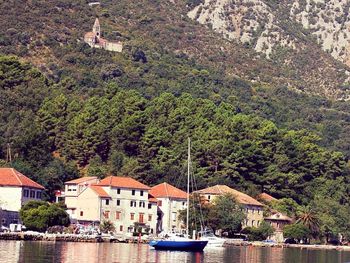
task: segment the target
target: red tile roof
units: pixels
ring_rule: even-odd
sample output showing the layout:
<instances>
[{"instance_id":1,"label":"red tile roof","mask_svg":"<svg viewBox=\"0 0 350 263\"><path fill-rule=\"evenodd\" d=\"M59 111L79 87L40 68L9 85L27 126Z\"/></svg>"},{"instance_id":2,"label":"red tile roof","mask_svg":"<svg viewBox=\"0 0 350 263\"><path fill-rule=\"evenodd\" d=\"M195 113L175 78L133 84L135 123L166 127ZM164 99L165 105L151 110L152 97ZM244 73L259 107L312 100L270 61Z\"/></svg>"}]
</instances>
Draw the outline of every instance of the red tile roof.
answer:
<instances>
[{"instance_id":1,"label":"red tile roof","mask_svg":"<svg viewBox=\"0 0 350 263\"><path fill-rule=\"evenodd\" d=\"M107 193L101 186L95 185L91 185L90 187L99 197L106 198L111 198Z\"/></svg>"},{"instance_id":2,"label":"red tile roof","mask_svg":"<svg viewBox=\"0 0 350 263\"><path fill-rule=\"evenodd\" d=\"M97 180L97 177L82 177L80 178L79 178L65 182L65 184L77 184L85 182L92 180Z\"/></svg>"},{"instance_id":3,"label":"red tile roof","mask_svg":"<svg viewBox=\"0 0 350 263\"><path fill-rule=\"evenodd\" d=\"M124 188L137 189L150 190L150 187L141 183L134 179L130 177L129 177L109 176L100 181L99 186L108 186Z\"/></svg>"},{"instance_id":4,"label":"red tile roof","mask_svg":"<svg viewBox=\"0 0 350 263\"><path fill-rule=\"evenodd\" d=\"M159 198L163 197L168 198L183 199L187 199L187 193L169 184L164 182L164 183L159 184L151 188L150 192L154 197Z\"/></svg>"},{"instance_id":5,"label":"red tile roof","mask_svg":"<svg viewBox=\"0 0 350 263\"><path fill-rule=\"evenodd\" d=\"M279 200L266 193L262 193L258 195L257 198L262 201L268 202L275 201Z\"/></svg>"},{"instance_id":6,"label":"red tile roof","mask_svg":"<svg viewBox=\"0 0 350 263\"><path fill-rule=\"evenodd\" d=\"M43 186L35 182L27 177L16 170L12 168L0 168L0 186L11 186L24 187L28 187L40 189L45 189Z\"/></svg>"},{"instance_id":7,"label":"red tile roof","mask_svg":"<svg viewBox=\"0 0 350 263\"><path fill-rule=\"evenodd\" d=\"M233 195L237 200L240 204L249 205L264 206L264 205L248 195L231 188L225 185L217 185L210 187L198 191L194 191L197 193L204 194L221 195L227 193L229 193Z\"/></svg>"}]
</instances>

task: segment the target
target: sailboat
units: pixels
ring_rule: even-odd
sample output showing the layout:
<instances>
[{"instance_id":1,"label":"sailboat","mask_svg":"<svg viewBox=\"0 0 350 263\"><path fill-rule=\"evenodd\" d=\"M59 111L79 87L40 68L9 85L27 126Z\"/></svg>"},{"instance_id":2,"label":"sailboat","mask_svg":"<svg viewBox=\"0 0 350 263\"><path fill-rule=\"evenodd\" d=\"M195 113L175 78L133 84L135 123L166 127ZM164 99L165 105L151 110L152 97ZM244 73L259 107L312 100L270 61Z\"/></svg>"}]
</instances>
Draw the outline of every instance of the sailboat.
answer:
<instances>
[{"instance_id":1,"label":"sailboat","mask_svg":"<svg viewBox=\"0 0 350 263\"><path fill-rule=\"evenodd\" d=\"M178 235L171 236L165 239L157 240L151 240L149 244L152 247L157 250L167 250L190 251L201 251L205 248L208 243L208 240L197 240L189 238L189 195L190 173L190 161L191 163L190 154L190 138L188 138L188 154L187 185L187 199L186 222L186 232L184 236L176 236Z\"/></svg>"}]
</instances>

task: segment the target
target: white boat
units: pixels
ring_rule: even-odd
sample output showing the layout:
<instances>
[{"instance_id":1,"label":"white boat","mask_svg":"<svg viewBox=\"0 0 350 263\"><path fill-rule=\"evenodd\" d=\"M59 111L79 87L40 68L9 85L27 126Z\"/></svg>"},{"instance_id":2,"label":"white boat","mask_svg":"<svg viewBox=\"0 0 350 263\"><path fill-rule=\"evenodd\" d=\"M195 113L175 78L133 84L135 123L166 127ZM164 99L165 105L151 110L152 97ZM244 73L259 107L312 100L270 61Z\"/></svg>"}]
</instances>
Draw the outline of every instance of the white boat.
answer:
<instances>
[{"instance_id":1,"label":"white boat","mask_svg":"<svg viewBox=\"0 0 350 263\"><path fill-rule=\"evenodd\" d=\"M225 242L226 242L226 239L219 237L218 237L210 230L199 231L200 239L200 240L207 241L208 241L207 248L210 247L223 247Z\"/></svg>"},{"instance_id":2,"label":"white boat","mask_svg":"<svg viewBox=\"0 0 350 263\"><path fill-rule=\"evenodd\" d=\"M160 250L169 250L192 251L201 251L205 248L208 243L208 240L197 240L188 238L189 236L189 194L190 172L190 161L191 163L190 154L190 139L188 139L188 158L187 191L187 199L186 222L186 230L185 235L180 236L174 235L169 236L164 239L156 239L149 241L149 245L155 249Z\"/></svg>"}]
</instances>

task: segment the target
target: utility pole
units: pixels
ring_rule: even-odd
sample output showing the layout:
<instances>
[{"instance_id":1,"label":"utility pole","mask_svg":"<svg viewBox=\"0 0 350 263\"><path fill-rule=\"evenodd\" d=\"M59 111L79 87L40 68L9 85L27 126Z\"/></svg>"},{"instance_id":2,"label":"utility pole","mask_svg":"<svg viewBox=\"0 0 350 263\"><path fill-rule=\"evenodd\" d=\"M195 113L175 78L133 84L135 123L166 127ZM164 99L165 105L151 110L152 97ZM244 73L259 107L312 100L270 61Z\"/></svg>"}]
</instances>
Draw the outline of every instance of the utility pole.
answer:
<instances>
[{"instance_id":1,"label":"utility pole","mask_svg":"<svg viewBox=\"0 0 350 263\"><path fill-rule=\"evenodd\" d=\"M7 164L8 162L12 162L11 146L11 144L9 143L7 143L7 151L6 160Z\"/></svg>"}]
</instances>

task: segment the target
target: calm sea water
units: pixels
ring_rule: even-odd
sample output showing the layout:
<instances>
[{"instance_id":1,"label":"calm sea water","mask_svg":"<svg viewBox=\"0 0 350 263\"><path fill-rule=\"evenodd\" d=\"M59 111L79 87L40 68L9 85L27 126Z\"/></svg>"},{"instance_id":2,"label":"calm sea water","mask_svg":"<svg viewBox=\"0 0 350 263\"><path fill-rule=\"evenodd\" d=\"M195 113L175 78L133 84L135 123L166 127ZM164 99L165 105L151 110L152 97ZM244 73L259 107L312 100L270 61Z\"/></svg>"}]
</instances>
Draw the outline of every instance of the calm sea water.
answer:
<instances>
[{"instance_id":1,"label":"calm sea water","mask_svg":"<svg viewBox=\"0 0 350 263\"><path fill-rule=\"evenodd\" d=\"M148 245L127 244L115 243L75 243L53 242L5 241L0 241L0 263L16 262L20 263L43 262L81 263L114 262L135 262L139 263L144 262L173 262L177 263L188 262L212 262L257 263L339 263L350 262L350 252L337 251L333 250L317 250L286 248L267 248L245 247L238 247L207 249L201 253L157 251L150 249Z\"/></svg>"}]
</instances>

